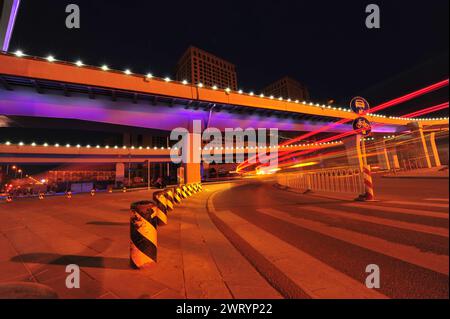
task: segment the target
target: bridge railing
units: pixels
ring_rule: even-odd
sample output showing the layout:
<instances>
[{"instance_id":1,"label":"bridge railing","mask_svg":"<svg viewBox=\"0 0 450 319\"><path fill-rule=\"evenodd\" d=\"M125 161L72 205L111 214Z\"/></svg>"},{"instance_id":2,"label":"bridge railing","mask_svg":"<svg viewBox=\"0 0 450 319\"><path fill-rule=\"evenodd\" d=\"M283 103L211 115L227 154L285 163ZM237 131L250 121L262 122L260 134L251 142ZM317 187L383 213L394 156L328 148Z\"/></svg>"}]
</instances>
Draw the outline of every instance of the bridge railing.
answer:
<instances>
[{"instance_id":1,"label":"bridge railing","mask_svg":"<svg viewBox=\"0 0 450 319\"><path fill-rule=\"evenodd\" d=\"M358 195L365 193L364 178L362 170L358 167L342 167L344 168L325 169L321 170L309 171L279 175L277 178L278 183L283 186L299 190L308 191L314 191L338 193L344 193Z\"/></svg>"}]
</instances>

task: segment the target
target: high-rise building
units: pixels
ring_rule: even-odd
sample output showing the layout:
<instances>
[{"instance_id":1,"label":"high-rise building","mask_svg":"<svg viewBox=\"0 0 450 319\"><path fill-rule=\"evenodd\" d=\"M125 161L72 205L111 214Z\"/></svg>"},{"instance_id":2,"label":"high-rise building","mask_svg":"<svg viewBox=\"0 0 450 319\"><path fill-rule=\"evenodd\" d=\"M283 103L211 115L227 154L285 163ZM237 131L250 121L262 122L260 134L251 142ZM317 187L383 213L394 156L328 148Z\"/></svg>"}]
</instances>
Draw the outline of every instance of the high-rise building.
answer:
<instances>
[{"instance_id":1,"label":"high-rise building","mask_svg":"<svg viewBox=\"0 0 450 319\"><path fill-rule=\"evenodd\" d=\"M273 95L274 97L278 97L289 98L293 100L309 100L310 96L307 88L302 84L295 80L287 76L269 85L262 90L264 94L268 96Z\"/></svg>"},{"instance_id":2,"label":"high-rise building","mask_svg":"<svg viewBox=\"0 0 450 319\"><path fill-rule=\"evenodd\" d=\"M223 89L228 88L233 90L237 90L237 78L235 65L216 56L198 48L190 46L181 57L176 67L175 76L176 80L181 81L186 80L193 84L197 84L201 83L208 87L216 86Z\"/></svg>"}]
</instances>

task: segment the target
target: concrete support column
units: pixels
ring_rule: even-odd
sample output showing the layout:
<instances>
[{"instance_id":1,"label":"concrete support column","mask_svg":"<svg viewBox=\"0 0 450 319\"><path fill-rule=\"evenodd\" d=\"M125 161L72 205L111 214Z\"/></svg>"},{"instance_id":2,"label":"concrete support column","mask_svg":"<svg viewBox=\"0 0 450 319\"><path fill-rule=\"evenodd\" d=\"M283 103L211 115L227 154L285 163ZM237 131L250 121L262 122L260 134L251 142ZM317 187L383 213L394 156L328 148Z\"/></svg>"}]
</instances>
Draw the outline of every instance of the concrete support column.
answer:
<instances>
[{"instance_id":1,"label":"concrete support column","mask_svg":"<svg viewBox=\"0 0 450 319\"><path fill-rule=\"evenodd\" d=\"M430 158L428 148L423 130L423 127L421 123L415 122L416 123L412 123L408 124L408 125L413 133L415 138L418 140L417 155L418 158L425 162L427 168L431 168L432 167Z\"/></svg>"},{"instance_id":2,"label":"concrete support column","mask_svg":"<svg viewBox=\"0 0 450 319\"><path fill-rule=\"evenodd\" d=\"M149 191L151 187L151 167L150 162L151 161L147 160L147 187Z\"/></svg>"},{"instance_id":3,"label":"concrete support column","mask_svg":"<svg viewBox=\"0 0 450 319\"><path fill-rule=\"evenodd\" d=\"M441 166L441 163L437 147L436 143L435 138L436 133L434 132L429 135L429 137L431 146L433 154L433 156L436 168Z\"/></svg>"},{"instance_id":4,"label":"concrete support column","mask_svg":"<svg viewBox=\"0 0 450 319\"><path fill-rule=\"evenodd\" d=\"M381 141L379 142L377 141L375 145L376 145L376 149L378 162L381 169L387 170L391 170L391 167L387 149L385 141Z\"/></svg>"},{"instance_id":5,"label":"concrete support column","mask_svg":"<svg viewBox=\"0 0 450 319\"><path fill-rule=\"evenodd\" d=\"M427 167L430 168L432 167L427 145L424 133L423 132L423 128L420 124L419 127L418 131L421 143L423 148L423 152L426 162Z\"/></svg>"},{"instance_id":6,"label":"concrete support column","mask_svg":"<svg viewBox=\"0 0 450 319\"><path fill-rule=\"evenodd\" d=\"M123 163L116 163L116 170L115 179L116 185L118 182L122 182L123 184L125 177L125 164Z\"/></svg>"},{"instance_id":7,"label":"concrete support column","mask_svg":"<svg viewBox=\"0 0 450 319\"><path fill-rule=\"evenodd\" d=\"M364 163L361 146L361 135L357 135L348 138L344 140L344 144L346 152L348 165L353 166L359 166L362 171L362 169L364 165Z\"/></svg>"},{"instance_id":8,"label":"concrete support column","mask_svg":"<svg viewBox=\"0 0 450 319\"><path fill-rule=\"evenodd\" d=\"M201 182L201 134L197 133L189 133L188 138L188 143L186 153L185 160L183 164L185 175L185 183L194 183Z\"/></svg>"},{"instance_id":9,"label":"concrete support column","mask_svg":"<svg viewBox=\"0 0 450 319\"><path fill-rule=\"evenodd\" d=\"M388 152L388 156L389 154L391 159L390 163L392 169L397 170L401 168L399 158L398 156L396 147L394 146L395 147L391 147Z\"/></svg>"}]
</instances>

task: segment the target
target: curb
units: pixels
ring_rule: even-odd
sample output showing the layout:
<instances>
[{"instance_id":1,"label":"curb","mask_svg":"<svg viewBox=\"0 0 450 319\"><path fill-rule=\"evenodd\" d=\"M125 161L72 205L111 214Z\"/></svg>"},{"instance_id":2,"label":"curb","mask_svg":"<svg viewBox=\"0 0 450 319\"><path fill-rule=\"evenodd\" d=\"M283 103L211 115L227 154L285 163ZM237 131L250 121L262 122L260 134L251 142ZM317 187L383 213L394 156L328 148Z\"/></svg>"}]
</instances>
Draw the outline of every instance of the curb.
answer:
<instances>
[{"instance_id":1,"label":"curb","mask_svg":"<svg viewBox=\"0 0 450 319\"><path fill-rule=\"evenodd\" d=\"M449 179L449 176L382 176L382 178L394 178L411 179Z\"/></svg>"}]
</instances>

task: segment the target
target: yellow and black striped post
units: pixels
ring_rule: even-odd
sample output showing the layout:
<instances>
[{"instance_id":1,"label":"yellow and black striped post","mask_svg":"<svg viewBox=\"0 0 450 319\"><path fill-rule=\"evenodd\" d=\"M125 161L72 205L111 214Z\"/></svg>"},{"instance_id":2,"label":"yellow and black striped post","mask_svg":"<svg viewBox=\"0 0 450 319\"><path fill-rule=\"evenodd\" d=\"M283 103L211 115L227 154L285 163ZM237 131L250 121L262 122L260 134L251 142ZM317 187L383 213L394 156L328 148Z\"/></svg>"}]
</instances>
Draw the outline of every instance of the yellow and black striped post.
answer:
<instances>
[{"instance_id":1,"label":"yellow and black striped post","mask_svg":"<svg viewBox=\"0 0 450 319\"><path fill-rule=\"evenodd\" d=\"M181 199L175 192L172 188L170 188L166 190L166 197L167 197L175 204L179 204L181 203Z\"/></svg>"},{"instance_id":2,"label":"yellow and black striped post","mask_svg":"<svg viewBox=\"0 0 450 319\"><path fill-rule=\"evenodd\" d=\"M186 196L191 196L192 194L192 193L189 189L187 185L183 185L182 187L183 191L188 195Z\"/></svg>"},{"instance_id":3,"label":"yellow and black striped post","mask_svg":"<svg viewBox=\"0 0 450 319\"><path fill-rule=\"evenodd\" d=\"M187 186L189 191L193 194L197 193L196 192L195 188L194 188L193 184L188 184Z\"/></svg>"},{"instance_id":4,"label":"yellow and black striped post","mask_svg":"<svg viewBox=\"0 0 450 319\"><path fill-rule=\"evenodd\" d=\"M188 196L184 191L182 187L176 187L176 192L180 197L184 199L188 197Z\"/></svg>"},{"instance_id":5,"label":"yellow and black striped post","mask_svg":"<svg viewBox=\"0 0 450 319\"><path fill-rule=\"evenodd\" d=\"M154 193L153 194L153 199L156 204L157 208L161 211L166 215L165 222L165 223L161 220L164 224L167 224L167 215L170 210L173 210L173 203L169 200L167 198L165 194L165 191L158 191Z\"/></svg>"},{"instance_id":6,"label":"yellow and black striped post","mask_svg":"<svg viewBox=\"0 0 450 319\"><path fill-rule=\"evenodd\" d=\"M150 201L139 201L131 204L130 229L130 259L131 265L138 269L146 267L157 262L157 212L155 212L155 205Z\"/></svg>"}]
</instances>

